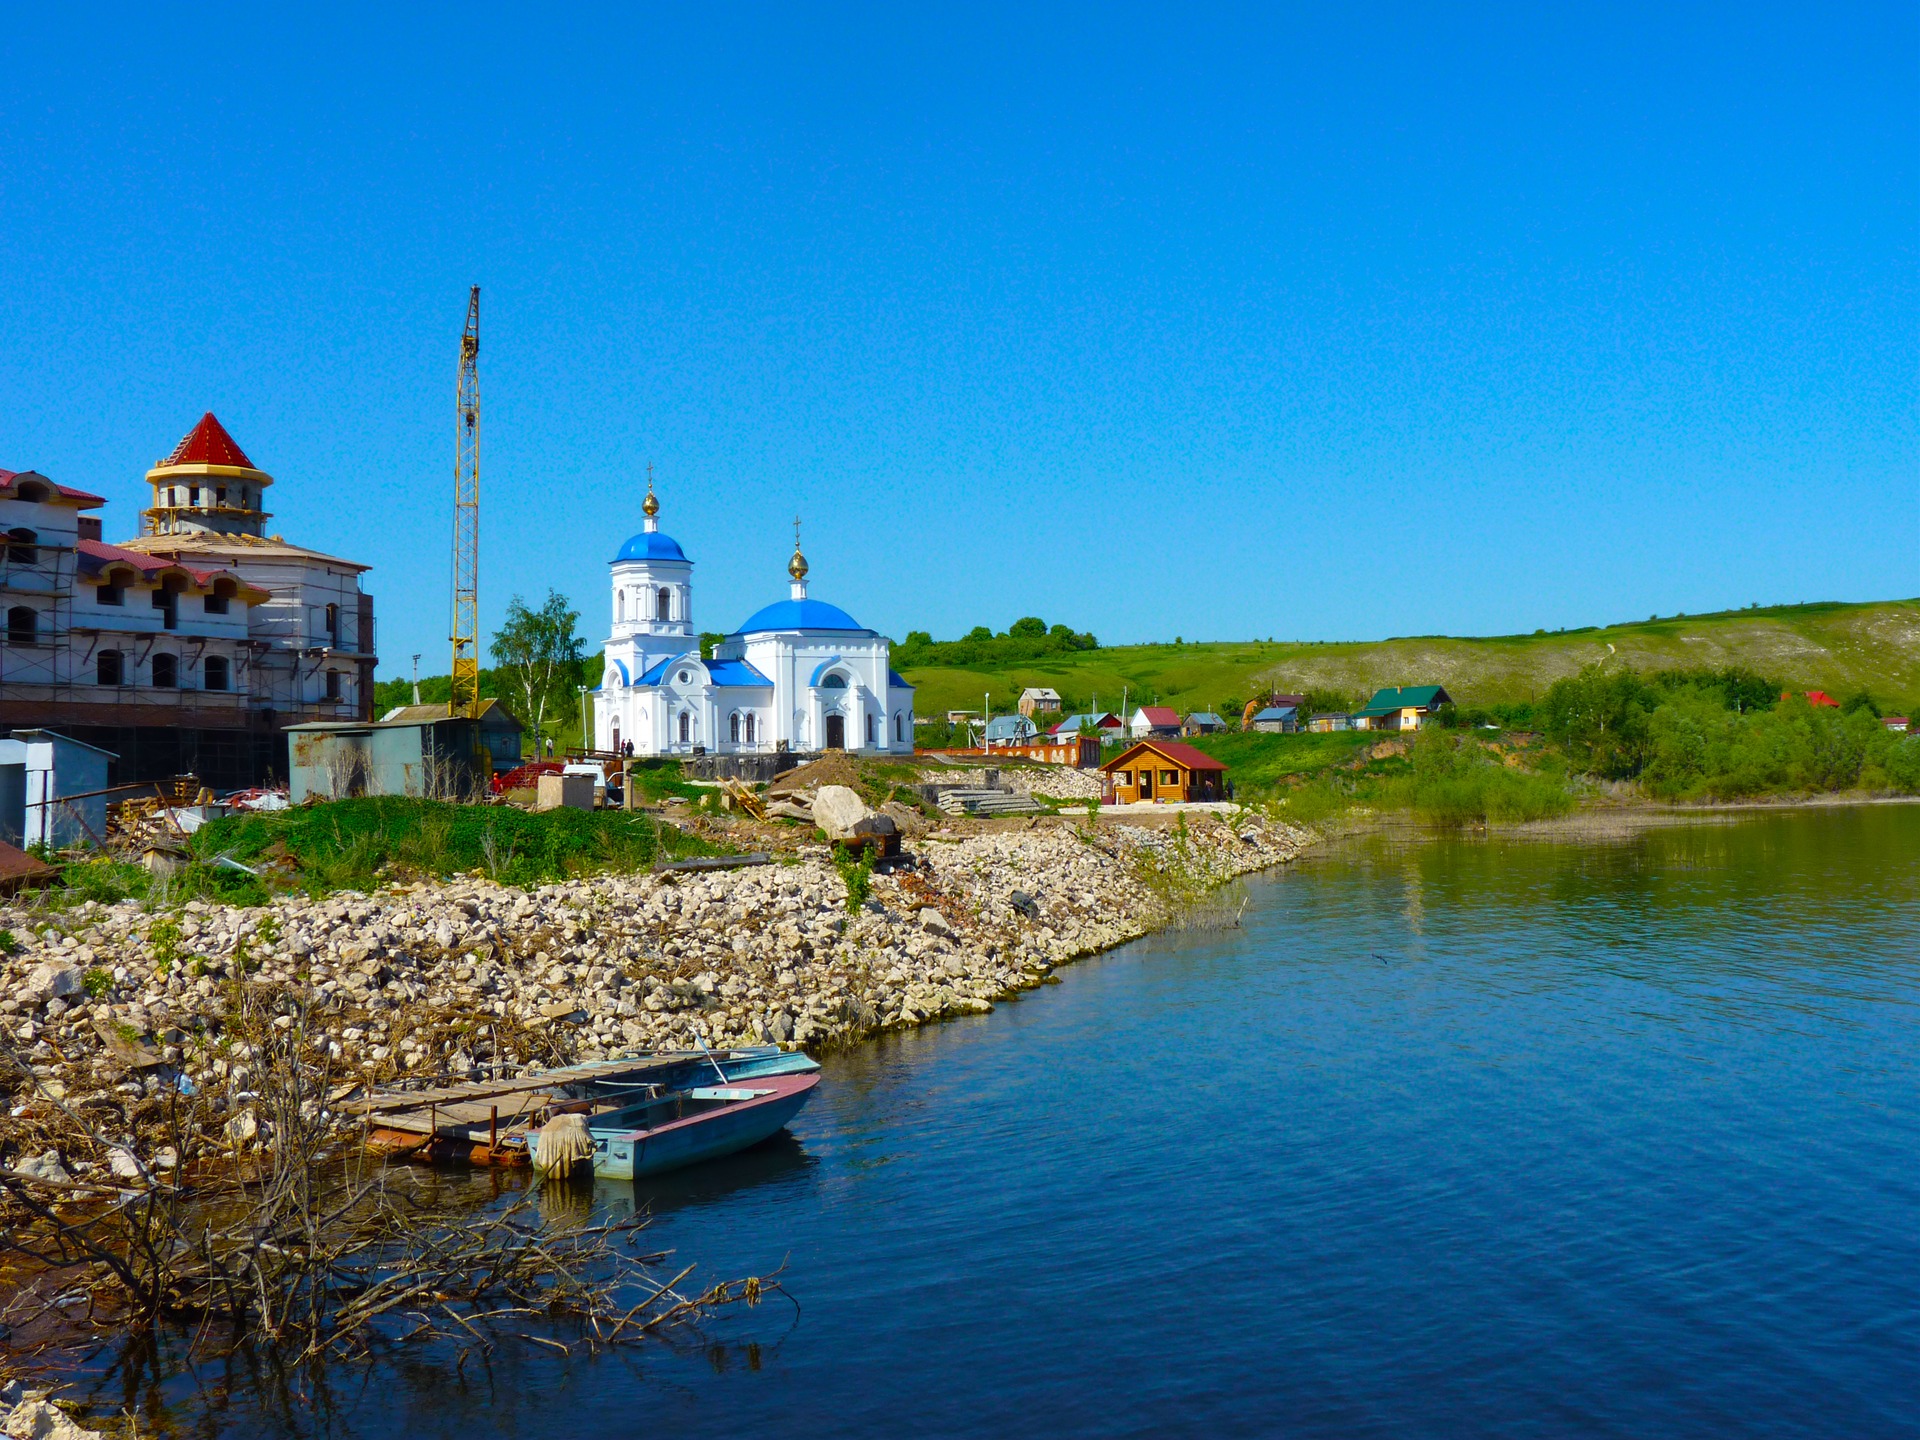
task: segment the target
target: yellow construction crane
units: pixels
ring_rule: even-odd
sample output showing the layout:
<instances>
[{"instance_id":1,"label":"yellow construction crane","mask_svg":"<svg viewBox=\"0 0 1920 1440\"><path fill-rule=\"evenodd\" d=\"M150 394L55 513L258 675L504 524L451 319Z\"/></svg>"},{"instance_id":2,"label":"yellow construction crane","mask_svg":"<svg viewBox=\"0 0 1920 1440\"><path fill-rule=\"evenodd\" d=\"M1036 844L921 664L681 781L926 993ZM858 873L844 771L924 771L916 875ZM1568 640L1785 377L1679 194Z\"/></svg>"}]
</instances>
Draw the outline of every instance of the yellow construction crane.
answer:
<instances>
[{"instance_id":1,"label":"yellow construction crane","mask_svg":"<svg viewBox=\"0 0 1920 1440\"><path fill-rule=\"evenodd\" d=\"M449 715L478 718L480 712L477 590L479 553L480 402L477 369L480 287L473 285L462 339L457 390L457 423L453 557L452 659Z\"/></svg>"}]
</instances>

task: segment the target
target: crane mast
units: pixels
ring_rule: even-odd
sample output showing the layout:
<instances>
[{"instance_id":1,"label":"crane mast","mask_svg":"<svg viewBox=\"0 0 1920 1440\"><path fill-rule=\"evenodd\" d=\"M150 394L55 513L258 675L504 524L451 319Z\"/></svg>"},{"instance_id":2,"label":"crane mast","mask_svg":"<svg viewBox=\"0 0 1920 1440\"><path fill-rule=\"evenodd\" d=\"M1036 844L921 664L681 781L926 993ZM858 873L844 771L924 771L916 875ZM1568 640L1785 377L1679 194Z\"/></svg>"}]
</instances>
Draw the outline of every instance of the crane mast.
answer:
<instances>
[{"instance_id":1,"label":"crane mast","mask_svg":"<svg viewBox=\"0 0 1920 1440\"><path fill-rule=\"evenodd\" d=\"M453 558L452 658L449 715L478 718L480 710L477 590L479 553L480 402L478 372L480 286L473 285L462 339L457 390L457 422Z\"/></svg>"}]
</instances>

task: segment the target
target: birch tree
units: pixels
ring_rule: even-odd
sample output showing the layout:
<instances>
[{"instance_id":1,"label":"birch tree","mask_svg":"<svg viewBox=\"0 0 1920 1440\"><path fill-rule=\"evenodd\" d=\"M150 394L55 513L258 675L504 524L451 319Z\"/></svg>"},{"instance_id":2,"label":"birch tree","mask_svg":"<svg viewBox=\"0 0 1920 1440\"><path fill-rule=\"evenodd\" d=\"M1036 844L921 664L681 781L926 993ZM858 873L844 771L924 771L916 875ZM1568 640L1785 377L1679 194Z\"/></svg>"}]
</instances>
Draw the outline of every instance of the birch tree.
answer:
<instances>
[{"instance_id":1,"label":"birch tree","mask_svg":"<svg viewBox=\"0 0 1920 1440\"><path fill-rule=\"evenodd\" d=\"M549 713L567 714L574 688L581 680L584 643L576 630L580 617L557 592L551 590L539 609L530 609L519 595L514 596L508 607L505 623L492 639L491 652L497 680L521 718L533 731L537 756L540 738L546 733Z\"/></svg>"}]
</instances>

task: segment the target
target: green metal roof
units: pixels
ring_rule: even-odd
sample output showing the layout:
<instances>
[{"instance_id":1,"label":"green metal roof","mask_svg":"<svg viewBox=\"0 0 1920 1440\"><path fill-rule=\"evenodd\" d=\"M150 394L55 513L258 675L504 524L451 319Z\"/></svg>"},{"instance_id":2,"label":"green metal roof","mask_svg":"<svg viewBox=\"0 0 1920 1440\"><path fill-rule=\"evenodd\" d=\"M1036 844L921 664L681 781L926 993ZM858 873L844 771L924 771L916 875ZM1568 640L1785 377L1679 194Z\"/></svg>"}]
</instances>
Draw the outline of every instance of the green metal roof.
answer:
<instances>
[{"instance_id":1,"label":"green metal roof","mask_svg":"<svg viewBox=\"0 0 1920 1440\"><path fill-rule=\"evenodd\" d=\"M1441 686L1416 686L1412 687L1389 687L1378 690L1365 707L1352 713L1357 717L1389 714L1407 708L1426 709L1438 703L1451 703L1451 698Z\"/></svg>"}]
</instances>

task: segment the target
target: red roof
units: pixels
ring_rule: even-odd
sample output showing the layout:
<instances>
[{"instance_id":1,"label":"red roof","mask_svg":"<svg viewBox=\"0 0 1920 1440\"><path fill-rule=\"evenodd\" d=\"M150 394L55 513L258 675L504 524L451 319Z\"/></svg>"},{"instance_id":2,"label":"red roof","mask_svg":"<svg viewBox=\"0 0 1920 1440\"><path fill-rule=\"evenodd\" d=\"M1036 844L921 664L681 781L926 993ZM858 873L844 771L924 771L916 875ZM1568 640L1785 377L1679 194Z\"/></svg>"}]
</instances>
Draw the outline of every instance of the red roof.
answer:
<instances>
[{"instance_id":1,"label":"red roof","mask_svg":"<svg viewBox=\"0 0 1920 1440\"><path fill-rule=\"evenodd\" d=\"M0 491L14 490L16 481L35 480L44 484L63 498L83 502L92 505L100 505L106 503L103 497L71 487L57 484L36 471L16 472L0 469Z\"/></svg>"},{"instance_id":2,"label":"red roof","mask_svg":"<svg viewBox=\"0 0 1920 1440\"><path fill-rule=\"evenodd\" d=\"M256 468L212 413L207 412L157 468L181 465L215 465L252 469Z\"/></svg>"},{"instance_id":3,"label":"red roof","mask_svg":"<svg viewBox=\"0 0 1920 1440\"><path fill-rule=\"evenodd\" d=\"M1140 711L1152 726L1160 726L1177 727L1180 723L1177 711L1169 707L1157 706L1143 706Z\"/></svg>"},{"instance_id":4,"label":"red roof","mask_svg":"<svg viewBox=\"0 0 1920 1440\"><path fill-rule=\"evenodd\" d=\"M1130 758L1142 750L1150 750L1186 769L1224 772L1227 767L1224 763L1186 743L1174 740L1153 739L1141 741L1127 748L1121 755L1101 766L1101 770L1112 770L1128 762Z\"/></svg>"},{"instance_id":5,"label":"red roof","mask_svg":"<svg viewBox=\"0 0 1920 1440\"><path fill-rule=\"evenodd\" d=\"M208 588L219 578L232 578L243 591L265 594L235 572L222 568L202 570L185 565L173 559L125 549L99 541L82 539L76 544L80 562L79 568L86 575L98 574L111 564L126 564L138 570L143 577L150 579L161 572L180 571L192 577L194 584L201 588Z\"/></svg>"},{"instance_id":6,"label":"red roof","mask_svg":"<svg viewBox=\"0 0 1920 1440\"><path fill-rule=\"evenodd\" d=\"M1809 706L1821 706L1835 708L1839 708L1839 703L1822 690L1813 690L1806 693L1805 698Z\"/></svg>"}]
</instances>

